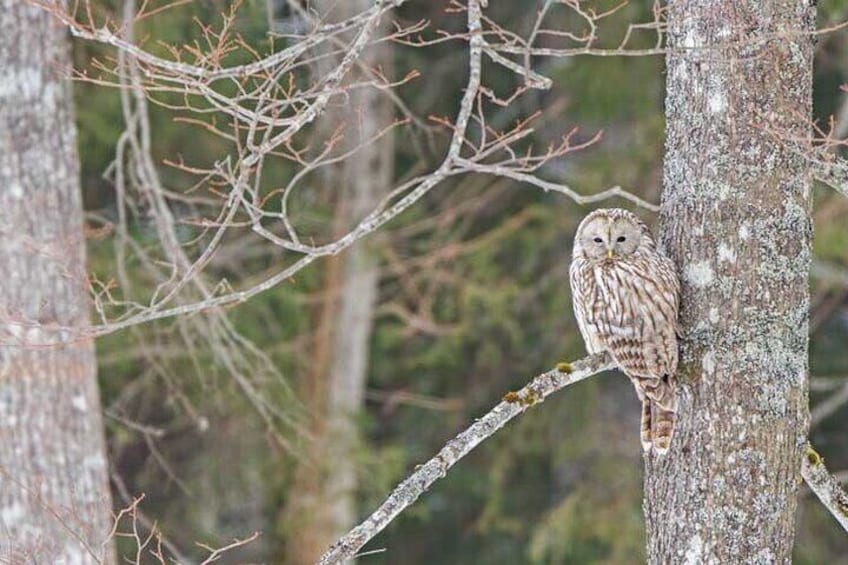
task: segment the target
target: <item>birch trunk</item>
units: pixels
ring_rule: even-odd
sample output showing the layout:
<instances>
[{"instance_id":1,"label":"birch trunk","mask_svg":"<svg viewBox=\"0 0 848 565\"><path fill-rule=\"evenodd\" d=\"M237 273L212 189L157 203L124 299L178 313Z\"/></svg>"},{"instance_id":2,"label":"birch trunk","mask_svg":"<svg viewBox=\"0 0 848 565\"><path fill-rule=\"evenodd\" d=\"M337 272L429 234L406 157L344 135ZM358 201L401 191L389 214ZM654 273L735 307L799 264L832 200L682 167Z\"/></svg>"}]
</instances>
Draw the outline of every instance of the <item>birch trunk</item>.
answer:
<instances>
[{"instance_id":1,"label":"birch trunk","mask_svg":"<svg viewBox=\"0 0 848 565\"><path fill-rule=\"evenodd\" d=\"M0 0L0 225L0 352L0 559L15 563L78 563L114 562L110 544L104 544L111 525L110 502L93 344L90 340L75 340L62 347L28 348L26 342L52 341L47 332L73 333L55 328L87 325L87 293L81 197L70 84L62 78L68 67L70 45L63 30L45 12L19 0Z\"/></svg>"},{"instance_id":2,"label":"birch trunk","mask_svg":"<svg viewBox=\"0 0 848 565\"><path fill-rule=\"evenodd\" d=\"M645 505L650 563L791 563L796 498L808 424L808 277L811 249L810 184L807 162L784 139L807 137L811 112L812 48L815 2L804 0L677 0L669 3L669 42L675 50L667 56L667 141L661 221L663 243L680 268L682 283L682 358L678 377L686 384L672 449L666 458L646 459Z\"/></svg>"},{"instance_id":3,"label":"birch trunk","mask_svg":"<svg viewBox=\"0 0 848 565\"><path fill-rule=\"evenodd\" d=\"M287 552L287 562L293 565L311 564L339 537L350 529L358 518L355 502L357 484L356 451L359 441L356 419L362 410L367 377L369 346L377 298L378 270L372 250L360 244L352 246L344 255L330 257L326 263L325 300L320 317L317 342L313 358L313 373L308 392L308 403L318 424L315 429L317 438L298 472L292 493L297 499L287 513L290 548ZM335 215L338 237L368 214L388 191L392 181L394 152L392 135L388 133L374 143L365 146L338 165L326 169L323 180L327 187L337 194ZM393 118L393 107L390 99L374 88L359 88L350 92L343 107L330 107L324 119L328 133L344 125L343 150L358 147L390 125ZM318 3L319 14L330 8L334 19L342 20L365 11L373 5L373 0L350 0L342 4L332 1ZM389 70L391 63L390 45L384 43L367 50L361 60L365 68ZM361 69L356 75L361 81L364 76Z\"/></svg>"}]
</instances>

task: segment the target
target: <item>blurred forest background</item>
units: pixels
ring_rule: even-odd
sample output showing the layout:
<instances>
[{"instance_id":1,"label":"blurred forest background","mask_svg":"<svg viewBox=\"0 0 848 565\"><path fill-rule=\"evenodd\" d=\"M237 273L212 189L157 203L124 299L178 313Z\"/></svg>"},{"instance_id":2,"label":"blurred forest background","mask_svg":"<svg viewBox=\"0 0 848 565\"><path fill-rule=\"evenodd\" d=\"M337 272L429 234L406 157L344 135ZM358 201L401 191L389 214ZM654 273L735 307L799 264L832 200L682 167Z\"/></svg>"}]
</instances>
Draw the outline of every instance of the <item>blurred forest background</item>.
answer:
<instances>
[{"instance_id":1,"label":"blurred forest background","mask_svg":"<svg viewBox=\"0 0 848 565\"><path fill-rule=\"evenodd\" d=\"M560 194L498 177L467 174L445 180L409 210L355 247L377 266L376 302L369 312L364 409L355 416L354 447L335 454L354 464L356 517L365 516L414 467L503 396L558 361L584 355L571 310L567 273L572 233L589 209ZM130 495L146 494L140 510L160 527L176 555L198 556L197 541L218 545L260 530L260 538L228 555L227 562L296 562L294 548L315 525L290 510L320 503L302 477L330 472L315 460L314 439L323 417L315 397L327 365L328 300L336 296L340 256L321 259L290 280L227 310L230 354L243 360L234 368L221 360L219 338L174 319L140 325L99 339L97 351L116 509L127 505ZM613 372L579 384L529 412L466 459L366 548L387 550L360 559L364 563L609 563L644 563L640 444L637 437L639 405L629 382ZM655 204L659 201L663 151L664 58L652 57L575 57L542 62L540 69L555 82L549 91L531 91L489 118L505 126L541 111L544 119L533 135L542 146L560 131L579 125L578 141L604 132L597 144L549 163L538 175L589 194L618 185ZM848 251L848 200L823 187L816 187L811 368L812 440L834 471L848 470ZM449 40L423 49L399 43L386 44L385 73L396 78L414 70L421 75L396 89L423 126L398 129L384 156L395 179L406 179L444 154L450 131L426 126L426 116L454 116L467 78L467 43ZM118 89L79 81L75 86L84 195L89 227L89 270L108 281L119 267L113 243L99 228L117 219L114 158L125 123ZM182 198L189 217L196 180L164 162L210 163L222 155L222 139L175 119L181 113L161 104L150 104L151 150L164 186ZM839 88L848 81L848 33L842 31L819 38L815 72L815 118L825 127L833 114L840 137L848 133L848 94ZM135 35L151 51L199 40L203 24L218 25L233 3L226 0L181 3L136 24ZM848 563L848 541L824 508L803 488L795 555L797 564ZM228 238L206 271L243 287L281 263L282 249L246 238ZM264 53L272 47L269 32L297 21L284 1L244 0L232 24L247 44ZM306 229L337 216L344 200L344 176L315 175L297 197ZM466 17L441 0L408 3L392 14L402 25L428 19L431 30L464 30ZM516 30L531 25L540 3L491 1L486 15ZM605 23L608 45L615 46L629 22L650 18L651 0L631 1ZM93 60L114 55L98 44L74 42L75 67L89 69ZM848 1L819 1L820 27L848 20ZM156 238L142 211L130 223L132 241L143 248ZM266 169L264 181L283 186L292 172L280 165ZM486 63L489 84L519 80L514 74ZM148 283L139 264L120 265L140 287ZM614 198L602 204L629 207L654 224L654 213ZM180 223L180 237L195 238L196 225ZM345 113L345 101L337 100L328 112ZM102 5L119 13L118 1Z\"/></svg>"}]
</instances>

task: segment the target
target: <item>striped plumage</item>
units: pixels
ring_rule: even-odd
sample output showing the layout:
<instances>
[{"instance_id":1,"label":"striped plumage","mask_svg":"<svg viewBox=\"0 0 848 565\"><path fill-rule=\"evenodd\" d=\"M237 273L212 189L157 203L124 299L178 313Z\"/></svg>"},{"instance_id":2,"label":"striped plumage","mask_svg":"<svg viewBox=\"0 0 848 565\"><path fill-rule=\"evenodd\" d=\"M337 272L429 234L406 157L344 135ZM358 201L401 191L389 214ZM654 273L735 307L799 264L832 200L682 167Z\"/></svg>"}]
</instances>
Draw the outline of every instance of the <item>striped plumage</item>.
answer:
<instances>
[{"instance_id":1,"label":"striped plumage","mask_svg":"<svg viewBox=\"0 0 848 565\"><path fill-rule=\"evenodd\" d=\"M673 433L676 397L674 376L678 360L678 331L679 281L672 261L657 251L648 227L633 213L620 209L598 209L584 218L576 233L570 270L570 278L575 315L589 353L608 351L622 371L631 379L643 404L641 437L643 449L664 453L668 449Z\"/></svg>"}]
</instances>

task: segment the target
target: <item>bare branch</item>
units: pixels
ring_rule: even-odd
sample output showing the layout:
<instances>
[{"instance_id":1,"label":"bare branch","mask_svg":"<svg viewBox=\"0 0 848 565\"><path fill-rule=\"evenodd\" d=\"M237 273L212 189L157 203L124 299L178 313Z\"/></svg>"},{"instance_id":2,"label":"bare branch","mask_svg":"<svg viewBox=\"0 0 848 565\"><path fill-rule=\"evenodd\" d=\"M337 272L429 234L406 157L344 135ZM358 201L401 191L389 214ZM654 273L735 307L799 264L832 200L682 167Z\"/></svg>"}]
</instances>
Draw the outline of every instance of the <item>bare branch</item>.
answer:
<instances>
[{"instance_id":1,"label":"bare branch","mask_svg":"<svg viewBox=\"0 0 848 565\"><path fill-rule=\"evenodd\" d=\"M814 260L811 266L811 276L815 279L834 286L843 286L848 287L848 270L834 264L820 260Z\"/></svg>"},{"instance_id":2,"label":"bare branch","mask_svg":"<svg viewBox=\"0 0 848 565\"><path fill-rule=\"evenodd\" d=\"M808 443L806 455L803 460L801 474L811 489L847 533L848 531L848 496L834 476L829 473L824 464L822 457Z\"/></svg>"},{"instance_id":3,"label":"bare branch","mask_svg":"<svg viewBox=\"0 0 848 565\"><path fill-rule=\"evenodd\" d=\"M469 161L462 161L461 164L465 166L468 170L483 174L488 174L510 178L519 182L533 185L541 188L545 191L559 192L569 197L577 204L586 205L596 203L610 198L617 197L627 200L638 206L653 212L659 212L659 206L643 199L619 186L615 186L592 195L584 195L577 192L567 185L544 180L535 175L512 168L496 165L474 163Z\"/></svg>"},{"instance_id":4,"label":"bare branch","mask_svg":"<svg viewBox=\"0 0 848 565\"><path fill-rule=\"evenodd\" d=\"M829 186L844 196L848 196L848 163L843 159L830 155L828 159L823 159L814 161L813 168L813 175L815 179Z\"/></svg>"},{"instance_id":5,"label":"bare branch","mask_svg":"<svg viewBox=\"0 0 848 565\"><path fill-rule=\"evenodd\" d=\"M445 445L437 454L400 483L384 502L364 521L339 540L320 558L319 565L325 565L339 563L356 555L365 544L380 532L404 510L412 504L436 481L445 476L449 469L478 445L491 437L509 421L555 392L605 370L613 369L614 364L607 354L601 353L584 358L572 364L567 374L555 369L539 375L519 391L506 394L502 402Z\"/></svg>"},{"instance_id":6,"label":"bare branch","mask_svg":"<svg viewBox=\"0 0 848 565\"><path fill-rule=\"evenodd\" d=\"M424 39L429 23L395 24L392 31L381 31L380 22L408 0L376 0L371 8L334 24L300 11L303 29L281 35L283 50L263 54L249 45L233 30L236 8L221 15L220 25L201 25L202 40L198 44L166 45L167 59L148 50L134 38L133 23L161 12L163 7L148 10L145 2L137 15L128 1L120 23L48 0L26 0L52 14L80 39L109 45L118 53L115 66L97 59L89 64L96 77L83 69L75 72L76 79L120 88L127 129L119 140L115 164L110 168L116 188L118 222L102 218L103 230L115 233L116 276L100 272L81 282L90 288L99 324L79 330L0 312L15 345L35 347L105 335L151 321L205 311L194 325L225 317L221 308L239 303L283 283L321 257L336 255L394 219L439 185L463 174L494 175L560 193L582 204L620 197L653 211L657 207L618 187L587 196L537 175L555 161L597 142L600 132L585 141L576 140L576 127L553 143L531 125L542 121L541 112L524 113L518 99L530 90L551 88L553 82L530 66L542 45L579 56L598 50L600 29L615 9L598 13L576 2L549 2L536 14L530 34L514 32L483 12L487 2L451 0L445 12L466 15L464 31L440 30ZM306 217L291 194L309 191L309 176L324 166L350 159L389 130L407 125L450 134L440 159L400 181L386 198L351 226L322 237L321 233L300 233ZM430 116L426 122L411 113L398 88L422 75L416 68L394 78L365 63L367 51L383 41L422 47L445 41L461 41L468 46L467 84L454 117ZM174 119L226 142L226 151L212 162L187 163L182 156L164 158L163 164L198 180L191 187L164 187L151 154L151 131L146 119L148 102L175 113ZM383 124L380 134L356 138L356 132L320 128L332 104L345 104L351 91L373 89L390 98L404 118ZM286 258L269 272L233 282L220 278L220 250L244 241L264 246L262 253ZM626 54L636 33L656 35L655 49L663 50L664 14L657 1L651 20L630 25L615 53ZM484 58L521 79L506 93L483 79ZM158 238L157 246L143 246L131 235L133 226L150 223ZM272 187L263 171L270 162L284 164L287 176L274 179ZM560 29L553 21L572 11L576 19L568 29ZM244 52L253 61L232 66L227 53ZM315 73L316 62L339 59L328 71ZM516 117L516 126L506 126L503 116ZM146 284L131 284L137 274Z\"/></svg>"},{"instance_id":7,"label":"bare branch","mask_svg":"<svg viewBox=\"0 0 848 565\"><path fill-rule=\"evenodd\" d=\"M166 537L161 531L155 521L150 518L139 508L139 504L144 495L137 497L132 496L123 479L117 472L112 471L110 475L118 494L123 502L127 506L119 512L113 527L113 532L117 535L118 523L125 513L132 512L131 518L143 527L148 530L149 535L156 537L159 543L170 552L177 562L182 563L190 563L190 561L171 540ZM135 524L133 526L135 530Z\"/></svg>"},{"instance_id":8,"label":"bare branch","mask_svg":"<svg viewBox=\"0 0 848 565\"><path fill-rule=\"evenodd\" d=\"M196 544L211 553L206 558L200 565L205 565L210 564L218 560L225 553L236 548L238 548L248 544L258 539L260 532L254 532L253 534L245 538L241 539L236 538L234 541L227 545L219 548L214 548L208 545L200 543Z\"/></svg>"},{"instance_id":9,"label":"bare branch","mask_svg":"<svg viewBox=\"0 0 848 565\"><path fill-rule=\"evenodd\" d=\"M817 426L824 420L835 413L844 405L848 402L848 381L838 389L821 402L816 405L811 411L811 427Z\"/></svg>"}]
</instances>

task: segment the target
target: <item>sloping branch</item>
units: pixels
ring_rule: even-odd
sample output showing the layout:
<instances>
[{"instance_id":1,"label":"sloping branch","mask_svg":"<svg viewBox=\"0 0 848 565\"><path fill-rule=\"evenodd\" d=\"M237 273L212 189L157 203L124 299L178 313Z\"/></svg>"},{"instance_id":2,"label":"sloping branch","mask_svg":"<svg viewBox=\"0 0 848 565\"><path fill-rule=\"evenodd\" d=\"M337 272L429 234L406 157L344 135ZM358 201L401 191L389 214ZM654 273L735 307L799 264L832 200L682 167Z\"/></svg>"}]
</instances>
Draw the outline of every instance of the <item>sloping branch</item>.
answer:
<instances>
[{"instance_id":1,"label":"sloping branch","mask_svg":"<svg viewBox=\"0 0 848 565\"><path fill-rule=\"evenodd\" d=\"M801 474L811 489L843 528L848 532L848 496L839 483L827 470L821 457L809 444L803 461Z\"/></svg>"},{"instance_id":2,"label":"sloping branch","mask_svg":"<svg viewBox=\"0 0 848 565\"><path fill-rule=\"evenodd\" d=\"M509 421L558 390L606 370L614 368L613 362L605 352L584 358L570 365L567 373L555 369L539 375L519 391L507 393L498 405L449 442L433 457L397 486L384 502L369 517L334 544L320 559L319 565L330 565L354 557L363 546L380 532L406 508L415 502L433 483L447 474L448 470L478 445L492 436Z\"/></svg>"},{"instance_id":3,"label":"sloping branch","mask_svg":"<svg viewBox=\"0 0 848 565\"><path fill-rule=\"evenodd\" d=\"M837 157L829 156L828 160L823 160L814 162L813 169L814 178L827 185L844 196L848 196L848 162Z\"/></svg>"},{"instance_id":4,"label":"sloping branch","mask_svg":"<svg viewBox=\"0 0 848 565\"><path fill-rule=\"evenodd\" d=\"M816 426L839 410L844 405L848 402L848 380L846 383L814 408L811 412L811 426Z\"/></svg>"}]
</instances>

